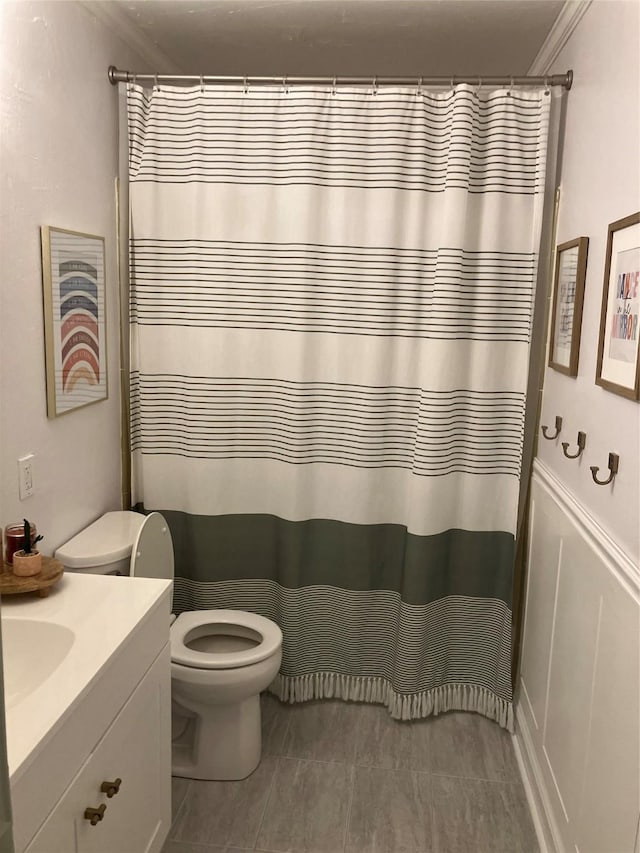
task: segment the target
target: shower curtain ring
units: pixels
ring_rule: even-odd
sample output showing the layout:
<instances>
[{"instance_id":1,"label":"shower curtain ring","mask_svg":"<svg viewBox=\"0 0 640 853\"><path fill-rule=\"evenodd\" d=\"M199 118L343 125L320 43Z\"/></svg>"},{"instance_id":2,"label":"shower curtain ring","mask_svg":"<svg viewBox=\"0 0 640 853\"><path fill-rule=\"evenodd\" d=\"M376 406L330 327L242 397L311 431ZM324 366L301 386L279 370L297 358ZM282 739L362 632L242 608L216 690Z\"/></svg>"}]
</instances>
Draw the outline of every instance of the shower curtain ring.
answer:
<instances>
[{"instance_id":1,"label":"shower curtain ring","mask_svg":"<svg viewBox=\"0 0 640 853\"><path fill-rule=\"evenodd\" d=\"M248 79L246 75L245 75L243 79L243 91L245 95L248 94Z\"/></svg>"},{"instance_id":2,"label":"shower curtain ring","mask_svg":"<svg viewBox=\"0 0 640 853\"><path fill-rule=\"evenodd\" d=\"M157 72L154 76L154 88L159 89L158 79L158 75Z\"/></svg>"},{"instance_id":3,"label":"shower curtain ring","mask_svg":"<svg viewBox=\"0 0 640 853\"><path fill-rule=\"evenodd\" d=\"M512 96L512 91L515 85L514 77L512 76L511 75L510 82L510 86L508 92L507 91L508 96Z\"/></svg>"},{"instance_id":4,"label":"shower curtain ring","mask_svg":"<svg viewBox=\"0 0 640 853\"><path fill-rule=\"evenodd\" d=\"M285 94L288 94L287 75L284 75L283 80L283 90Z\"/></svg>"},{"instance_id":5,"label":"shower curtain ring","mask_svg":"<svg viewBox=\"0 0 640 853\"><path fill-rule=\"evenodd\" d=\"M338 77L334 76L333 81L332 90L331 94L335 96L336 94L337 78Z\"/></svg>"},{"instance_id":6,"label":"shower curtain ring","mask_svg":"<svg viewBox=\"0 0 640 853\"><path fill-rule=\"evenodd\" d=\"M452 89L454 89L456 85L456 77L454 76L451 77L450 85Z\"/></svg>"},{"instance_id":7,"label":"shower curtain ring","mask_svg":"<svg viewBox=\"0 0 640 853\"><path fill-rule=\"evenodd\" d=\"M204 93L204 76L202 73L200 76L200 85L201 93Z\"/></svg>"},{"instance_id":8,"label":"shower curtain ring","mask_svg":"<svg viewBox=\"0 0 640 853\"><path fill-rule=\"evenodd\" d=\"M373 76L372 87L372 93L373 95L377 95L377 91L378 85L377 80L377 76Z\"/></svg>"},{"instance_id":9,"label":"shower curtain ring","mask_svg":"<svg viewBox=\"0 0 640 853\"><path fill-rule=\"evenodd\" d=\"M416 96L421 96L422 94L423 76L419 77L418 84L416 92Z\"/></svg>"},{"instance_id":10,"label":"shower curtain ring","mask_svg":"<svg viewBox=\"0 0 640 853\"><path fill-rule=\"evenodd\" d=\"M549 95L549 77L545 76L544 79L545 92L544 93L545 95Z\"/></svg>"}]
</instances>

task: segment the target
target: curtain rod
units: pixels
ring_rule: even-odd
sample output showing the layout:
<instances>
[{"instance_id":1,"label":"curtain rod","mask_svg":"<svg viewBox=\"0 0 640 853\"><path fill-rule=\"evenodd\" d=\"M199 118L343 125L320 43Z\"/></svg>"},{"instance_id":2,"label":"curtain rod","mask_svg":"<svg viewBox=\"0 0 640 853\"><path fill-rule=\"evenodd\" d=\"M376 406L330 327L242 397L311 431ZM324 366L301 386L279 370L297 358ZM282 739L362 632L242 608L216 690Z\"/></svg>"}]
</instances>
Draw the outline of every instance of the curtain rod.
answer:
<instances>
[{"instance_id":1,"label":"curtain rod","mask_svg":"<svg viewBox=\"0 0 640 853\"><path fill-rule=\"evenodd\" d=\"M208 83L248 85L330 85L334 86L351 85L372 85L373 87L406 85L427 86L451 86L462 83L477 86L561 86L567 90L571 89L574 71L570 70L563 74L543 76L453 76L393 77L356 77L256 76L188 75L140 74L117 69L113 64L108 70L108 78L113 86L121 82L180 83L204 84Z\"/></svg>"}]
</instances>

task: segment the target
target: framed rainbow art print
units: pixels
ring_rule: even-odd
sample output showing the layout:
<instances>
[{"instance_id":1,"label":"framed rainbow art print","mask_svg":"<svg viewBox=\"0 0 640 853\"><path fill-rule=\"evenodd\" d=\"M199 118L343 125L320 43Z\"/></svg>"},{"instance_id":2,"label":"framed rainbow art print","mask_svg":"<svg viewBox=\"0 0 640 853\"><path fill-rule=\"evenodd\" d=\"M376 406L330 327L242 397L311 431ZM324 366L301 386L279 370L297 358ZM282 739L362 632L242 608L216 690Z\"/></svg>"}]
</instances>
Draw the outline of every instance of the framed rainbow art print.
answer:
<instances>
[{"instance_id":1,"label":"framed rainbow art print","mask_svg":"<svg viewBox=\"0 0 640 853\"><path fill-rule=\"evenodd\" d=\"M106 399L108 395L106 359L105 274L105 243L102 237L46 226L41 226L42 248L47 390L47 415L51 418Z\"/></svg>"}]
</instances>

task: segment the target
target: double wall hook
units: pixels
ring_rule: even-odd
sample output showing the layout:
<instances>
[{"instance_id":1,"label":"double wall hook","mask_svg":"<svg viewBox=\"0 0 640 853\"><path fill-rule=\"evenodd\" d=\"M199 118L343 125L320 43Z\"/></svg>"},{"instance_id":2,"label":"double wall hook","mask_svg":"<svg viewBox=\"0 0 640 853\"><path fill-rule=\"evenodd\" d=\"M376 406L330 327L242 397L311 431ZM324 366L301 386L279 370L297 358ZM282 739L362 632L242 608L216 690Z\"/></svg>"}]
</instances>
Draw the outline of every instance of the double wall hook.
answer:
<instances>
[{"instance_id":1,"label":"double wall hook","mask_svg":"<svg viewBox=\"0 0 640 853\"><path fill-rule=\"evenodd\" d=\"M561 416L555 416L555 432L552 436L546 432L550 428L546 425L542 425L541 427L544 438L549 440L553 440L557 438L561 431L562 427L563 420Z\"/></svg>"},{"instance_id":2,"label":"double wall hook","mask_svg":"<svg viewBox=\"0 0 640 853\"><path fill-rule=\"evenodd\" d=\"M586 444L586 433L582 431L578 431L577 440L578 449L576 453L568 453L569 442L562 442L562 446L564 455L568 458L572 459L577 458L581 455L585 448Z\"/></svg>"},{"instance_id":3,"label":"double wall hook","mask_svg":"<svg viewBox=\"0 0 640 853\"><path fill-rule=\"evenodd\" d=\"M608 461L609 477L605 480L600 480L597 476L599 470L599 466L590 466L592 477L595 483L599 485L606 485L612 482L613 479L617 473L619 468L619 455L615 453L609 453Z\"/></svg>"}]
</instances>

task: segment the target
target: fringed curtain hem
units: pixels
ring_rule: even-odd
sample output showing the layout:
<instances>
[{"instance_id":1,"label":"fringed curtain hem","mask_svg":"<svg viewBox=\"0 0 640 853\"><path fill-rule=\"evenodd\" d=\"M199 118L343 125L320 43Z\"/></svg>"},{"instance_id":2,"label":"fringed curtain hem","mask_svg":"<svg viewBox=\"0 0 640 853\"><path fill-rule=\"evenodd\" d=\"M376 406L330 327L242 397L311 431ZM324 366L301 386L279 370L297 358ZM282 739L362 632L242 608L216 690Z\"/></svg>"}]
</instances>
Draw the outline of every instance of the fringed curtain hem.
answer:
<instances>
[{"instance_id":1,"label":"fringed curtain hem","mask_svg":"<svg viewBox=\"0 0 640 853\"><path fill-rule=\"evenodd\" d=\"M329 699L333 698L384 705L394 719L405 720L419 719L449 711L470 711L479 713L497 722L501 726L513 734L514 728L513 703L499 697L489 689L469 684L448 684L432 689L410 694L402 694L395 691L389 681L383 678L350 676L329 672L321 672L293 677L278 675L268 690L282 701L290 704L318 699Z\"/></svg>"}]
</instances>

